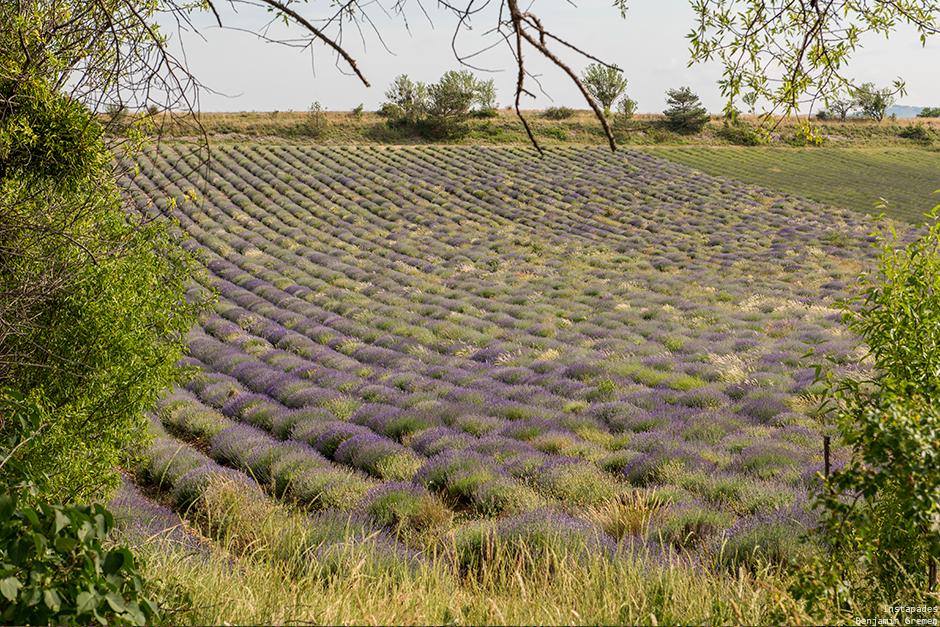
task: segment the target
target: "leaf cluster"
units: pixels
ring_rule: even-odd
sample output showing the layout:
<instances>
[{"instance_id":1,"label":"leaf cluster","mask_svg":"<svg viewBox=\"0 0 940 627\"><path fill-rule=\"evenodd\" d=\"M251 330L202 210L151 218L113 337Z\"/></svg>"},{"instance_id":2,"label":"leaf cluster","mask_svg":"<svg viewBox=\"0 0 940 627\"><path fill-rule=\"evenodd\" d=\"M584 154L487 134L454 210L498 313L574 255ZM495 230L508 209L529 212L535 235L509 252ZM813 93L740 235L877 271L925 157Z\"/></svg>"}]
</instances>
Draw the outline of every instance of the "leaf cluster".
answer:
<instances>
[{"instance_id":1,"label":"leaf cluster","mask_svg":"<svg viewBox=\"0 0 940 627\"><path fill-rule=\"evenodd\" d=\"M0 494L0 620L7 624L33 624L82 625L95 623L145 625L157 611L156 604L142 594L143 584L133 556L126 547L103 549L102 544L113 527L113 516L101 504L68 506L39 503L32 507L19 507L14 493Z\"/></svg>"},{"instance_id":2,"label":"leaf cluster","mask_svg":"<svg viewBox=\"0 0 940 627\"><path fill-rule=\"evenodd\" d=\"M156 221L153 207L129 207L115 184L123 160L104 143L100 119L67 92L68 63L77 64L83 79L106 91L122 78L106 74L120 70L122 56L88 39L111 18L111 42L148 36L141 17L126 12L132 9L146 12L149 3L105 2L88 4L22 2L19 11L0 11L0 395L19 394L44 411L46 426L21 446L16 455L38 475L49 474L47 486L63 500L91 497L116 481L115 465L125 446L145 436L143 411L181 375L182 336L193 324L201 305L187 300L185 292L195 270L193 259L177 243L168 224ZM0 435L8 437L7 424L0 424Z\"/></svg>"},{"instance_id":3,"label":"leaf cluster","mask_svg":"<svg viewBox=\"0 0 940 627\"><path fill-rule=\"evenodd\" d=\"M46 426L43 409L15 394L0 403L0 416L4 437L0 444L0 593L0 619L5 624L61 625L109 623L145 625L157 614L157 604L143 595L143 582L132 553L121 545L106 549L102 545L115 525L112 514L101 505L56 505L41 500L47 491L42 480L34 482L33 469L17 455L18 450Z\"/></svg>"},{"instance_id":4,"label":"leaf cluster","mask_svg":"<svg viewBox=\"0 0 940 627\"><path fill-rule=\"evenodd\" d=\"M837 0L830 2L795 2L776 4L753 0L698 0L692 3L696 16L696 27L689 35L693 63L719 60L724 66L724 74L718 85L730 104L743 93L752 92L767 100L785 116L800 110L800 104L829 99L851 81L843 72L867 33L889 35L901 21L912 26L923 44L928 36L937 33L936 18L940 6L935 2L900 0L879 4L874 8L868 3L855 0ZM775 67L783 69L779 73L769 70ZM896 89L904 85L898 81Z\"/></svg>"},{"instance_id":5,"label":"leaf cluster","mask_svg":"<svg viewBox=\"0 0 940 627\"><path fill-rule=\"evenodd\" d=\"M739 122L736 118L735 122L730 122L726 119L721 128L716 131L717 136L732 144L747 146L758 146L768 143L768 137L765 129L755 129L746 124Z\"/></svg>"},{"instance_id":6,"label":"leaf cluster","mask_svg":"<svg viewBox=\"0 0 940 627\"><path fill-rule=\"evenodd\" d=\"M898 132L897 136L915 141L927 143L931 142L933 138L929 128L919 124L910 123Z\"/></svg>"},{"instance_id":7,"label":"leaf cluster","mask_svg":"<svg viewBox=\"0 0 940 627\"><path fill-rule=\"evenodd\" d=\"M558 120L567 119L573 117L576 111L570 107L562 106L557 107L553 106L545 109L542 113L542 117L552 120Z\"/></svg>"}]
</instances>

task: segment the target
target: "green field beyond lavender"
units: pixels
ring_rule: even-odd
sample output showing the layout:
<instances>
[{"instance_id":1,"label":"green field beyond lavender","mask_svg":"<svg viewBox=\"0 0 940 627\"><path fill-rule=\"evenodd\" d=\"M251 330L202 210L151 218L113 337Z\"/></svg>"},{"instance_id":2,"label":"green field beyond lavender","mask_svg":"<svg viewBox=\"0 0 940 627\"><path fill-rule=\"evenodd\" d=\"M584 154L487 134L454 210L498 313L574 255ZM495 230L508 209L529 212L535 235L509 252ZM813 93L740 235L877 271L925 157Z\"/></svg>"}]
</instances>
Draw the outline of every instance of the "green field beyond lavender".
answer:
<instances>
[{"instance_id":1,"label":"green field beyond lavender","mask_svg":"<svg viewBox=\"0 0 940 627\"><path fill-rule=\"evenodd\" d=\"M638 151L561 147L538 159L530 149L444 146L335 148L248 144L215 146L208 167L167 144L139 158L139 175L123 182L141 206L176 220L206 269L190 292L217 294L211 312L187 338L192 363L203 376L166 396L153 420L158 435L137 473L139 483L159 486L182 512L218 474L311 510L311 529L346 515L355 523L319 536L318 556L352 536L379 538L387 554L420 561L445 536L466 569L480 563L472 554L482 528L507 541L537 537L547 526L610 560L629 559L625 546L686 551L694 559L767 547L770 560L795 560L797 536L813 519L806 509L822 465L823 437L837 431L813 416L818 393L812 365L830 359L836 372L852 371L863 354L830 305L852 293L853 278L876 262L871 225L860 215L708 175ZM634 527L613 524L604 507L647 499ZM848 452L836 445L836 465Z\"/></svg>"}]
</instances>

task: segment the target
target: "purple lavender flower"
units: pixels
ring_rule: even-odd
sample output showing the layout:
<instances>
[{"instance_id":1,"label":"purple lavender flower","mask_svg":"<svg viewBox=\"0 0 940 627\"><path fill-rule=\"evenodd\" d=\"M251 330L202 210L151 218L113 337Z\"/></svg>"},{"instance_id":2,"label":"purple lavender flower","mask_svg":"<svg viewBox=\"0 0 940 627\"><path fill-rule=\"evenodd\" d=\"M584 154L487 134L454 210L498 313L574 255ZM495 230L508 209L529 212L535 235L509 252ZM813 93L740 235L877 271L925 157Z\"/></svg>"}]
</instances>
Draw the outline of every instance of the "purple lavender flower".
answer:
<instances>
[{"instance_id":1,"label":"purple lavender flower","mask_svg":"<svg viewBox=\"0 0 940 627\"><path fill-rule=\"evenodd\" d=\"M746 402L739 408L738 413L751 419L760 424L769 424L777 415L790 411L789 407L786 403L771 397L762 396Z\"/></svg>"},{"instance_id":2,"label":"purple lavender flower","mask_svg":"<svg viewBox=\"0 0 940 627\"><path fill-rule=\"evenodd\" d=\"M146 499L127 478L122 478L122 482L107 507L113 514L117 533L123 542L139 544L156 539L179 547L186 551L200 553L207 552L209 547L193 533L188 532L185 525L179 515L163 506Z\"/></svg>"},{"instance_id":3,"label":"purple lavender flower","mask_svg":"<svg viewBox=\"0 0 940 627\"><path fill-rule=\"evenodd\" d=\"M740 567L757 567L767 564L788 568L797 568L820 551L819 547L806 540L807 534L819 525L818 519L809 509L805 497L789 505L751 516L741 518L713 539L710 553L718 556L719 562L736 570Z\"/></svg>"}]
</instances>

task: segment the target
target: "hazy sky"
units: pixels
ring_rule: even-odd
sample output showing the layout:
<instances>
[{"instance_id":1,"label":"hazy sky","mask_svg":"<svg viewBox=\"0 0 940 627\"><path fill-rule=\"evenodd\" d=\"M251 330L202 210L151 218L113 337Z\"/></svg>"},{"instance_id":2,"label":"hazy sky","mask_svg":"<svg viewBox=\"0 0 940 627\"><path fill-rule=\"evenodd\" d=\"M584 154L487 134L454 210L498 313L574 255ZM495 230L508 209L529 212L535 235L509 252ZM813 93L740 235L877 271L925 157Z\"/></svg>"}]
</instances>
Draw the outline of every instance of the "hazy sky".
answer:
<instances>
[{"instance_id":1,"label":"hazy sky","mask_svg":"<svg viewBox=\"0 0 940 627\"><path fill-rule=\"evenodd\" d=\"M345 43L372 87L367 88L319 42L304 50L266 42L255 34L230 29L258 30L271 20L271 14L241 6L236 14L226 2L217 2L226 29L220 29L208 13L193 16L200 35L189 32L178 34L173 21L161 20L177 52L182 41L190 69L204 85L220 94L202 92L200 104L203 111L241 111L306 110L315 100L328 110L347 111L362 103L367 110L376 110L384 99L384 91L397 75L405 73L414 81L435 82L445 71L461 67L451 48L456 19L432 3L425 3L432 25L414 0L405 3L410 34L398 16L386 16L375 3L369 13L388 50L368 25L363 27L363 35L347 27ZM602 59L622 67L629 82L627 94L638 102L638 112L661 112L665 107L665 90L688 84L710 111L719 112L724 106L717 84L723 70L718 63L686 67L689 58L687 34L694 26L694 16L688 0L658 0L631 3L625 20L609 0L580 0L575 7L565 0L542 0L529 6L548 30ZM855 54L849 73L859 82L873 82L879 87L888 85L899 76L907 82L908 95L897 103L918 106L940 106L940 83L936 79L940 62L940 36L929 39L925 48L910 31L901 30L888 40L878 36L865 40L865 49ZM465 56L497 43L496 47L467 61L481 69L477 76L495 79L500 107L512 104L517 73L509 47L490 31L497 22L498 0L494 0L472 22L473 29L460 31L454 47ZM522 107L530 110L561 105L584 109L588 107L567 77L530 48L526 57L527 68L539 77L541 87L529 78L526 85L538 98L523 97ZM555 45L558 55L578 73L592 61ZM275 24L268 33L273 38L302 37L302 29ZM305 15L315 16L311 8L324 0L312 0L290 5Z\"/></svg>"}]
</instances>

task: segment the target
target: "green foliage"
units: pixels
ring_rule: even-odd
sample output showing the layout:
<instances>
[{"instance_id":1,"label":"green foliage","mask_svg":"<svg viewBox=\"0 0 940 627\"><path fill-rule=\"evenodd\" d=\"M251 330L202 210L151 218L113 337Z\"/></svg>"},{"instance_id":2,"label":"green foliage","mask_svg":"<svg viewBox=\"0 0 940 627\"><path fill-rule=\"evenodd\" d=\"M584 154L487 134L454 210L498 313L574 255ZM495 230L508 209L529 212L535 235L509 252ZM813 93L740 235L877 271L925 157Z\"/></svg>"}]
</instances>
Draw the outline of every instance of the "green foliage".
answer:
<instances>
[{"instance_id":1,"label":"green foliage","mask_svg":"<svg viewBox=\"0 0 940 627\"><path fill-rule=\"evenodd\" d=\"M473 82L474 92L474 103L477 108L477 113L486 112L486 116L477 115L477 117L495 117L497 106L497 93L494 79L483 81L475 78Z\"/></svg>"},{"instance_id":2,"label":"green foliage","mask_svg":"<svg viewBox=\"0 0 940 627\"><path fill-rule=\"evenodd\" d=\"M551 137L560 141L566 141L568 138L567 132L563 128L556 126L548 126L540 129L540 133L546 136Z\"/></svg>"},{"instance_id":3,"label":"green foliage","mask_svg":"<svg viewBox=\"0 0 940 627\"><path fill-rule=\"evenodd\" d=\"M919 114L915 117L928 118L936 118L940 117L940 107L924 107Z\"/></svg>"},{"instance_id":4,"label":"green foliage","mask_svg":"<svg viewBox=\"0 0 940 627\"><path fill-rule=\"evenodd\" d=\"M878 271L861 276L862 293L842 303L844 322L867 344L874 371L873 377L830 380L843 440L855 449L852 461L833 475L819 501L826 511L825 528L835 550L829 568L842 572L850 563L859 565L853 575L862 590L877 588L892 599L925 582L926 561L940 559L940 477L935 470L940 463L940 409L933 400L940 387L940 237L935 208L932 227L918 241L899 247L895 233L880 235L881 261Z\"/></svg>"},{"instance_id":5,"label":"green foliage","mask_svg":"<svg viewBox=\"0 0 940 627\"><path fill-rule=\"evenodd\" d=\"M912 25L923 42L935 31L937 3L902 0L874 8L867 3L839 3L837 10L822 11L815 2L797 3L780 6L758 0L717 0L694 3L697 27L689 35L693 63L719 59L725 68L719 84L723 95L731 101L744 92L754 92L782 109L785 115L798 111L806 96L829 98L850 80L844 71L867 33L890 35L900 21ZM779 68L779 75L771 75L766 71L771 64ZM903 85L898 81L894 86L899 92Z\"/></svg>"},{"instance_id":6,"label":"green foliage","mask_svg":"<svg viewBox=\"0 0 940 627\"><path fill-rule=\"evenodd\" d=\"M114 526L112 514L100 504L71 506L51 505L37 498L45 489L32 483L31 468L16 456L16 450L43 429L41 408L17 395L4 401L0 407L5 436L0 445L0 532L0 619L6 624L28 624L85 625L93 622L144 625L157 613L156 604L142 595L143 583L133 556L127 548L120 546L104 549L102 544ZM19 505L24 500L33 504Z\"/></svg>"},{"instance_id":7,"label":"green foliage","mask_svg":"<svg viewBox=\"0 0 940 627\"><path fill-rule=\"evenodd\" d=\"M625 96L617 102L617 113L614 120L617 125L623 129L627 128L637 109L637 102Z\"/></svg>"},{"instance_id":8,"label":"green foliage","mask_svg":"<svg viewBox=\"0 0 940 627\"><path fill-rule=\"evenodd\" d=\"M755 112L757 102L759 98L759 93L751 91L747 93L742 96L742 100L748 107L748 112L753 115Z\"/></svg>"},{"instance_id":9,"label":"green foliage","mask_svg":"<svg viewBox=\"0 0 940 627\"><path fill-rule=\"evenodd\" d=\"M482 119L495 118L499 116L499 111L495 108L480 108L473 111L472 114L473 118Z\"/></svg>"},{"instance_id":10,"label":"green foliage","mask_svg":"<svg viewBox=\"0 0 940 627\"><path fill-rule=\"evenodd\" d=\"M475 81L471 72L465 71L447 71L437 83L428 86L428 100L427 115L417 127L422 135L431 139L448 140L463 137L469 132L466 122L470 115L470 109L475 99Z\"/></svg>"},{"instance_id":11,"label":"green foliage","mask_svg":"<svg viewBox=\"0 0 940 627\"><path fill-rule=\"evenodd\" d=\"M898 136L904 138L916 141L928 143L932 141L932 136L929 129L923 125L910 123L898 132Z\"/></svg>"},{"instance_id":12,"label":"green foliage","mask_svg":"<svg viewBox=\"0 0 940 627\"><path fill-rule=\"evenodd\" d=\"M398 75L385 93L388 102L382 104L380 114L386 116L391 124L413 125L424 116L427 108L427 100L428 94L426 84L419 82L413 83L406 74Z\"/></svg>"},{"instance_id":13,"label":"green foliage","mask_svg":"<svg viewBox=\"0 0 940 627\"><path fill-rule=\"evenodd\" d=\"M462 118L467 115L476 98L476 82L471 72L464 70L459 71L448 71L435 83L428 86L428 113L430 117Z\"/></svg>"},{"instance_id":14,"label":"green foliage","mask_svg":"<svg viewBox=\"0 0 940 627\"><path fill-rule=\"evenodd\" d=\"M623 76L622 70L616 65L605 65L598 63L591 63L581 75L581 81L589 93L603 108L605 115L609 115L611 106L625 90L628 82Z\"/></svg>"},{"instance_id":15,"label":"green foliage","mask_svg":"<svg viewBox=\"0 0 940 627\"><path fill-rule=\"evenodd\" d=\"M380 114L386 116L390 127L411 128L430 139L443 140L460 139L470 132L466 123L471 115L470 107L475 104L480 108L474 114L478 117L494 117L496 113L495 104L496 92L494 80L480 81L469 70L447 71L438 82L427 86L422 83L414 83L405 75L398 76L384 95L389 100L381 106Z\"/></svg>"},{"instance_id":16,"label":"green foliage","mask_svg":"<svg viewBox=\"0 0 940 627\"><path fill-rule=\"evenodd\" d=\"M865 407L841 414L843 437L854 445L856 455L848 466L835 473L830 482L834 492L822 499L828 513L827 528L831 538L858 551L863 565L867 568L866 577L877 583L892 598L905 591L909 583L926 585L927 561L940 559L940 475L936 472L940 459L940 410L917 399L887 397ZM846 500L843 495L861 495L862 500L859 504Z\"/></svg>"},{"instance_id":17,"label":"green foliage","mask_svg":"<svg viewBox=\"0 0 940 627\"><path fill-rule=\"evenodd\" d=\"M34 326L20 337L7 338L7 350L19 355L30 355L30 361L13 368L6 389L18 389L44 410L49 426L17 453L37 472L51 475L50 485L65 498L88 497L116 482L115 467L127 443L146 438L146 421L141 412L154 403L164 388L184 375L177 365L183 354L182 335L192 324L199 306L185 301L184 290L194 269L191 259L178 246L162 223L137 223L120 211L115 198L112 206L84 220L76 219L73 234L99 263L88 261L57 277L65 283L49 302L35 308ZM80 254L75 245L63 245L53 252L62 257ZM27 269L20 266L21 277L28 281Z\"/></svg>"},{"instance_id":18,"label":"green foliage","mask_svg":"<svg viewBox=\"0 0 940 627\"><path fill-rule=\"evenodd\" d=\"M575 110L568 107L560 106L562 107L550 107L544 110L541 117L552 120L558 120L567 119L575 115Z\"/></svg>"},{"instance_id":19,"label":"green foliage","mask_svg":"<svg viewBox=\"0 0 940 627\"><path fill-rule=\"evenodd\" d=\"M87 172L104 167L106 163L100 141L101 129L89 111L78 102L55 93L46 81L37 79L24 84L17 81L5 80L0 76L0 101L16 103L0 120L0 182L16 179L27 183L42 180L54 180L65 190L76 190Z\"/></svg>"},{"instance_id":20,"label":"green foliage","mask_svg":"<svg viewBox=\"0 0 940 627\"><path fill-rule=\"evenodd\" d=\"M858 107L858 102L852 97L831 97L827 102L828 111L820 113L825 115L822 119L837 119L841 122L845 122L847 116Z\"/></svg>"},{"instance_id":21,"label":"green foliage","mask_svg":"<svg viewBox=\"0 0 940 627\"><path fill-rule=\"evenodd\" d=\"M667 103L670 107L664 111L667 126L675 132L683 134L693 134L702 131L709 120L707 112L696 95L687 87L667 90Z\"/></svg>"},{"instance_id":22,"label":"green foliage","mask_svg":"<svg viewBox=\"0 0 940 627\"><path fill-rule=\"evenodd\" d=\"M862 275L860 282L863 292L843 303L844 319L850 329L863 339L878 375L875 381L883 396L911 397L918 396L929 398L940 382L940 300L936 297L940 290L940 224L936 221L936 209L929 215L933 222L925 236L902 248L893 229L878 235L878 244L881 249L881 264L877 271ZM860 383L844 381L846 397L862 403L865 397Z\"/></svg>"},{"instance_id":23,"label":"green foliage","mask_svg":"<svg viewBox=\"0 0 940 627\"><path fill-rule=\"evenodd\" d=\"M747 125L739 123L731 123L725 119L723 126L716 133L718 136L732 144L747 146L755 146L762 145L767 143L767 136L763 129L754 129Z\"/></svg>"},{"instance_id":24,"label":"green foliage","mask_svg":"<svg viewBox=\"0 0 940 627\"><path fill-rule=\"evenodd\" d=\"M820 131L807 123L801 123L798 127L796 133L790 138L788 143L794 146L800 147L809 146L820 146L825 143L825 139Z\"/></svg>"},{"instance_id":25,"label":"green foliage","mask_svg":"<svg viewBox=\"0 0 940 627\"><path fill-rule=\"evenodd\" d=\"M319 139L323 138L327 135L329 123L325 114L325 110L318 101L311 105L304 119L300 124L298 129L301 134L312 138Z\"/></svg>"},{"instance_id":26,"label":"green foliage","mask_svg":"<svg viewBox=\"0 0 940 627\"><path fill-rule=\"evenodd\" d=\"M54 9L36 4L16 16L4 11L0 21L0 98L6 102L0 118L0 396L21 395L41 413L43 428L17 448L16 459L36 476L49 475L43 486L62 500L86 498L116 482L116 464L127 444L145 437L143 410L152 405L165 387L181 378L182 335L194 322L199 305L187 302L184 292L196 267L166 226L126 205L115 184L115 153L103 143L99 119L78 102L61 93L59 47L76 44L57 38L51 24L62 17ZM12 423L2 421L0 432L6 438ZM103 90L113 78L100 78Z\"/></svg>"},{"instance_id":27,"label":"green foliage","mask_svg":"<svg viewBox=\"0 0 940 627\"><path fill-rule=\"evenodd\" d=\"M143 585L133 556L125 546L104 550L101 544L113 527L113 516L101 505L70 507L40 503L33 507L18 508L16 496L8 492L0 495L0 616L5 624L33 624L84 625L92 623L145 625L156 612L156 605L141 594Z\"/></svg>"},{"instance_id":28,"label":"green foliage","mask_svg":"<svg viewBox=\"0 0 940 627\"><path fill-rule=\"evenodd\" d=\"M878 89L870 82L850 90L850 94L861 114L879 122L884 119L886 112L896 101L895 96L898 92L903 92L903 88L900 84L896 85L894 90L887 88Z\"/></svg>"}]
</instances>

